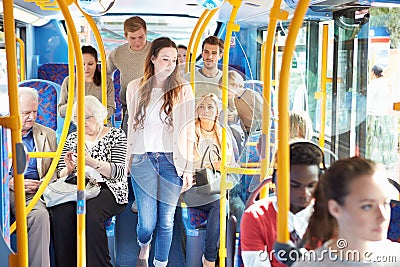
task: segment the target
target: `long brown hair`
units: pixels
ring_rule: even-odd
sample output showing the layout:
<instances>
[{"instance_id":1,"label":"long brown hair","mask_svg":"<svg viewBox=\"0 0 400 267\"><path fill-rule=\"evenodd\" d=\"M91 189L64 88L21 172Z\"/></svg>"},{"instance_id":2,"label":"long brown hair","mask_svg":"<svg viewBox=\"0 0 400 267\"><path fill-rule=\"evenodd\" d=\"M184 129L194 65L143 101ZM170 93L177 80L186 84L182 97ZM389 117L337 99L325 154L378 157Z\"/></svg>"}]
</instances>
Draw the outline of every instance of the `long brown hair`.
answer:
<instances>
[{"instance_id":1,"label":"long brown hair","mask_svg":"<svg viewBox=\"0 0 400 267\"><path fill-rule=\"evenodd\" d=\"M342 206L345 204L345 198L349 193L349 187L352 182L361 176L374 174L377 170L377 165L372 161L367 159L356 157L347 159L339 160L332 165L322 177L320 177L317 187L314 193L315 200L314 211L310 219L306 233L304 237L308 248L313 250L324 242L334 238L337 234L337 220L328 212L328 201L332 199Z\"/></svg>"},{"instance_id":2,"label":"long brown hair","mask_svg":"<svg viewBox=\"0 0 400 267\"><path fill-rule=\"evenodd\" d=\"M153 89L153 77L155 73L152 57L157 57L161 49L171 47L177 49L176 44L170 39L166 37L161 37L154 40L152 43L144 64L144 74L140 84L141 86L139 90L138 107L134 116L135 121L133 126L135 130L143 128L146 115L146 108L150 101L152 89ZM182 82L180 78L180 73L179 69L175 67L175 68L171 75L167 77L163 86L163 95L164 101L159 113L161 118L162 112L165 112L166 116L164 122L173 128L173 119L172 114L174 103L178 97L181 87Z\"/></svg>"}]
</instances>

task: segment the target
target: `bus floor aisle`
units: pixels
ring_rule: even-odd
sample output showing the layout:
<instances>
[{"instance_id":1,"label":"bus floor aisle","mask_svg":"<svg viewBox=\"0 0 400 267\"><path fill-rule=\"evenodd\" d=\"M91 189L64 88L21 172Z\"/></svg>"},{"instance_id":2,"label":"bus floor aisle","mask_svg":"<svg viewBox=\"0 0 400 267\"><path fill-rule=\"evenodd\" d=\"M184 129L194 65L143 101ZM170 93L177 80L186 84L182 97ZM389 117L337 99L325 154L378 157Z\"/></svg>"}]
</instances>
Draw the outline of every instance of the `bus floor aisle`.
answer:
<instances>
[{"instance_id":1,"label":"bus floor aisle","mask_svg":"<svg viewBox=\"0 0 400 267\"><path fill-rule=\"evenodd\" d=\"M138 218L138 214L131 211L131 207L133 202L133 194L130 179L128 179L129 183L129 203L122 213L118 214L116 218L114 233L114 267L130 267L135 266L138 254L140 249L137 243L137 234L136 229ZM184 241L184 225L183 227L181 208L176 209L173 233L173 238L169 255L168 266L171 267L185 267L185 250L182 245ZM154 242L156 235L154 232L150 255L149 266L153 266L152 261L154 257L154 249L155 247ZM110 254L113 250L110 246Z\"/></svg>"}]
</instances>

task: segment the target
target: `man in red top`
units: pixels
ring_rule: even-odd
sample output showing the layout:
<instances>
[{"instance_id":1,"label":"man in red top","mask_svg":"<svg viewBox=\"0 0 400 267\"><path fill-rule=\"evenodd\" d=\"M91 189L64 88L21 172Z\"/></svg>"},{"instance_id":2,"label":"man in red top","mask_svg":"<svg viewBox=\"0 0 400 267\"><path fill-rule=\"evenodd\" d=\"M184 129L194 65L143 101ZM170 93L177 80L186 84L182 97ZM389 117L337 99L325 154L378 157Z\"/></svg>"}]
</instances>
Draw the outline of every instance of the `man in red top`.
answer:
<instances>
[{"instance_id":1,"label":"man in red top","mask_svg":"<svg viewBox=\"0 0 400 267\"><path fill-rule=\"evenodd\" d=\"M307 141L301 141L290 144L290 201L289 224L289 229L291 240L296 244L304 234L307 227L309 218L313 210L312 193L318 181L320 170L320 165L323 160L322 150L316 145ZM243 261L245 266L257 267L276 266L286 266L277 260L271 251L277 236L276 232L277 208L276 197L270 197L256 202L247 209L242 217L240 234L241 238L241 252Z\"/></svg>"}]
</instances>

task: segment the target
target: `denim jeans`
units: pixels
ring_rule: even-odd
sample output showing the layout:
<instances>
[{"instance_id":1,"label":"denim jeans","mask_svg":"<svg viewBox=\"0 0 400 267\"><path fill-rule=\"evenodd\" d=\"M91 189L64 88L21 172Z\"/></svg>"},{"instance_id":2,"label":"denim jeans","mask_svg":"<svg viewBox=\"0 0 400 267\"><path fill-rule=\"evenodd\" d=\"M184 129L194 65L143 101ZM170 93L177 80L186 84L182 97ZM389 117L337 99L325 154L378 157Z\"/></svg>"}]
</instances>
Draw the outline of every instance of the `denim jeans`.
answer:
<instances>
[{"instance_id":1,"label":"denim jeans","mask_svg":"<svg viewBox=\"0 0 400 267\"><path fill-rule=\"evenodd\" d=\"M182 185L182 180L177 173L173 161L172 153L148 152L144 154L133 154L131 162L131 168L132 184L138 208L138 223L137 228L138 244L142 247L147 245L151 242L153 231L157 229L155 244L155 260L159 262L167 262L172 239L174 220L174 216Z\"/></svg>"},{"instance_id":2,"label":"denim jeans","mask_svg":"<svg viewBox=\"0 0 400 267\"><path fill-rule=\"evenodd\" d=\"M195 207L193 208L207 212L207 222L206 231L205 246L205 250L204 255L205 259L211 262L215 262L217 258L218 249L220 233L220 198L210 203L200 206Z\"/></svg>"}]
</instances>

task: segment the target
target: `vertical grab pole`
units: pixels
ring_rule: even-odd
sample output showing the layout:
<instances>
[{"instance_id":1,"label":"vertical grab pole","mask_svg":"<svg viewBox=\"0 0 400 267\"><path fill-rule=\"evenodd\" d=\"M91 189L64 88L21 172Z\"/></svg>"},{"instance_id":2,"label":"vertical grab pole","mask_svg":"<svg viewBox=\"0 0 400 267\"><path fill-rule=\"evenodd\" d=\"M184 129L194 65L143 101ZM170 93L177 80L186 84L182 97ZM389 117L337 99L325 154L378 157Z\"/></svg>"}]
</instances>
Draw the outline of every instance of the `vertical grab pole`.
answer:
<instances>
[{"instance_id":1,"label":"vertical grab pole","mask_svg":"<svg viewBox=\"0 0 400 267\"><path fill-rule=\"evenodd\" d=\"M321 61L322 65L321 74L321 91L315 93L315 98L320 99L321 101L321 117L320 126L319 141L319 145L323 150L325 143L325 133L326 111L326 98L327 70L327 63L328 41L328 24L323 24L322 50L322 57Z\"/></svg>"},{"instance_id":2,"label":"vertical grab pole","mask_svg":"<svg viewBox=\"0 0 400 267\"><path fill-rule=\"evenodd\" d=\"M278 202L277 233L277 242L282 243L287 243L289 239L288 222L289 200L289 163L290 159L289 148L289 110L288 91L289 85L291 61L293 56L297 34L301 26L309 4L309 0L300 0L297 6L291 23L289 27L289 31L286 42L282 62L279 91L279 103L278 107L279 115L279 126L278 135L279 139L278 156L278 184L277 188Z\"/></svg>"},{"instance_id":3,"label":"vertical grab pole","mask_svg":"<svg viewBox=\"0 0 400 267\"><path fill-rule=\"evenodd\" d=\"M185 72L188 72L189 70L189 63L193 64L193 62L195 62L196 55L192 53L194 47L193 46L193 40L197 38L199 29L200 27L206 19L208 16L210 11L207 9L206 9L198 20L191 35L188 46L186 56L185 68ZM195 56L194 57L194 59L192 62L191 55Z\"/></svg>"},{"instance_id":4,"label":"vertical grab pole","mask_svg":"<svg viewBox=\"0 0 400 267\"><path fill-rule=\"evenodd\" d=\"M202 35L206 27L211 19L217 11L219 9L215 9L209 12L205 11L205 13L207 12L205 19L204 23L202 24L198 33L195 39L195 43L193 47L193 51L192 56L190 59L190 83L192 87L193 92L195 93L195 84L194 80L195 76L195 63L197 51L200 41Z\"/></svg>"},{"instance_id":5,"label":"vertical grab pole","mask_svg":"<svg viewBox=\"0 0 400 267\"><path fill-rule=\"evenodd\" d=\"M15 207L16 213L16 220L18 224L17 233L17 254L11 254L9 259L11 266L25 267L28 266L28 250L27 227L25 204L26 199L25 198L23 166L19 166L25 164L20 160L18 160L17 156L24 156L22 152L21 122L19 112L18 88L17 83L18 79L17 74L17 67L15 25L13 11L13 0L4 0L3 5L4 15L3 13L6 52L8 87L10 110L10 119L8 127L11 129L12 143L12 164L15 166L14 171Z\"/></svg>"},{"instance_id":6,"label":"vertical grab pole","mask_svg":"<svg viewBox=\"0 0 400 267\"><path fill-rule=\"evenodd\" d=\"M220 186L221 194L223 196L225 196L227 190L233 188L232 182L226 182L227 172L226 168L227 158L227 145L227 135L226 128L230 126L228 126L228 114L227 110L228 104L228 73L230 42L231 37L233 31L238 32L240 29L239 25L235 24L234 23L237 13L242 2L241 0L230 0L229 3L233 6L229 20L227 24L224 44L223 67L223 72L222 77L223 81L222 92L222 111L224 115L223 120L222 134L221 157L221 165L223 169L221 176ZM225 266L226 256L227 255L226 248L226 199L227 198L223 197L220 200L220 241L219 256L220 262L219 266Z\"/></svg>"},{"instance_id":7,"label":"vertical grab pole","mask_svg":"<svg viewBox=\"0 0 400 267\"><path fill-rule=\"evenodd\" d=\"M261 56L265 57L263 71L262 75L263 83L263 97L262 120L262 136L261 140L264 140L262 145L261 158L260 162L261 168L260 180L262 181L266 178L270 163L270 122L271 118L270 114L272 105L271 104L271 96L272 64L272 54L276 28L277 20L286 20L288 17L288 12L280 10L281 0L275 0L270 12L270 20L268 26L267 34L267 38L263 45L265 48L264 52ZM260 197L262 198L266 197L267 192L265 186L260 193Z\"/></svg>"},{"instance_id":8,"label":"vertical grab pole","mask_svg":"<svg viewBox=\"0 0 400 267\"><path fill-rule=\"evenodd\" d=\"M77 179L78 177L77 186L78 189L77 196L77 266L84 267L86 266L86 255L85 216L86 212L85 189L85 140L84 142L85 134L85 129L84 122L85 112L84 103L85 89L83 70L83 61L82 54L80 51L80 45L79 40L72 17L68 9L67 3L63 0L56 0L59 6L65 19L68 29L70 30L69 35L71 38L76 58L77 80L77 119L78 117L77 134L78 138L77 147L78 160L77 165Z\"/></svg>"},{"instance_id":9,"label":"vertical grab pole","mask_svg":"<svg viewBox=\"0 0 400 267\"><path fill-rule=\"evenodd\" d=\"M102 99L102 103L107 109L107 75L106 71L107 69L107 65L105 53L104 44L97 26L92 16L90 16L85 12L80 7L75 0L74 2L76 6L81 12L85 18L88 22L95 37L96 41L98 45L100 55L101 67L101 79ZM106 118L104 122L106 125L107 123L108 118Z\"/></svg>"},{"instance_id":10,"label":"vertical grab pole","mask_svg":"<svg viewBox=\"0 0 400 267\"><path fill-rule=\"evenodd\" d=\"M26 79L25 70L25 45L22 39L18 38L16 38L16 40L19 44L20 48L20 81L24 81Z\"/></svg>"}]
</instances>

